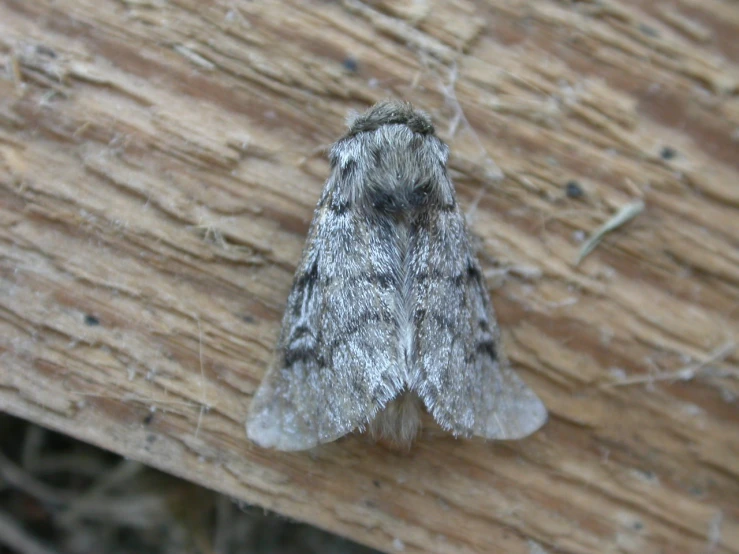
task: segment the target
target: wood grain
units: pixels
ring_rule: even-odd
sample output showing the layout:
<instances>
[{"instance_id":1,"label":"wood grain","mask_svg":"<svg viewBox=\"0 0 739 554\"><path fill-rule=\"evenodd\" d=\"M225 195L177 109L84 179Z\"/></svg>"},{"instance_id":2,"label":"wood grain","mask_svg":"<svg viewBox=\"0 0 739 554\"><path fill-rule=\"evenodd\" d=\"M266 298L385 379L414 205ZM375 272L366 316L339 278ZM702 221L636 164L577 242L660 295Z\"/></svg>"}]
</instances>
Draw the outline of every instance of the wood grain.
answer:
<instances>
[{"instance_id":1,"label":"wood grain","mask_svg":"<svg viewBox=\"0 0 739 554\"><path fill-rule=\"evenodd\" d=\"M731 0L654 2L521 0L273 2L170 0L3 0L0 4L0 57L6 69L0 81L0 391L2 409L245 500L334 531L388 552L739 553L738 339L739 255L739 8ZM328 166L320 150L343 133L343 116L388 96L404 98L429 111L452 149L451 169L480 245L509 355L552 412L545 429L525 441L487 444L428 433L410 454L401 457L354 436L308 453L279 454L250 446L242 429L250 398L265 371L292 276ZM573 264L583 240L627 203L642 199L647 209L604 240L578 267ZM565 195L570 180L583 187L581 199Z\"/></svg>"}]
</instances>

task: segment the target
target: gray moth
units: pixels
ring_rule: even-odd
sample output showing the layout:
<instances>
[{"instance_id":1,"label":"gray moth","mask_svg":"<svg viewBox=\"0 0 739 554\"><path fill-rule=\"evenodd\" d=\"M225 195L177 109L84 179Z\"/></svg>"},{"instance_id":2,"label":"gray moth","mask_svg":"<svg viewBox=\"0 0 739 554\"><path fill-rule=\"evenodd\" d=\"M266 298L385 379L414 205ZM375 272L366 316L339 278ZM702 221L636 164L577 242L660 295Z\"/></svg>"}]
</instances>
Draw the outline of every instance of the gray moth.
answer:
<instances>
[{"instance_id":1,"label":"gray moth","mask_svg":"<svg viewBox=\"0 0 739 554\"><path fill-rule=\"evenodd\" d=\"M374 437L409 446L420 431L422 408L443 428L458 436L478 436L490 439L520 439L541 428L548 416L542 401L512 370L502 349L501 338L480 268L447 170L448 148L436 135L429 116L406 103L388 101L377 104L351 121L349 131L330 149L331 172L317 206L288 300L274 359L253 399L246 425L247 436L259 446L288 451L308 449L335 440L351 432L368 430Z\"/></svg>"}]
</instances>

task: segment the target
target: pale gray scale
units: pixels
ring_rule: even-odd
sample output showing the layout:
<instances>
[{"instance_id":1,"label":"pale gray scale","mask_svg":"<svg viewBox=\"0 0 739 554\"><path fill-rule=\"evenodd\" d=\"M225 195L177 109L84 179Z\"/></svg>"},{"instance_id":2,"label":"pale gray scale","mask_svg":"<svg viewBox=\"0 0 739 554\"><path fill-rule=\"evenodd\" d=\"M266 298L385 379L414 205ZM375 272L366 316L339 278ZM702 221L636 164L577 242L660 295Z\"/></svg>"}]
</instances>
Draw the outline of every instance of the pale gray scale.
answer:
<instances>
[{"instance_id":1,"label":"pale gray scale","mask_svg":"<svg viewBox=\"0 0 739 554\"><path fill-rule=\"evenodd\" d=\"M398 394L403 384L403 371L400 365L397 332L397 290L381 276L392 273L396 248L393 233L387 233L387 226L371 224L365 215L353 207L329 214L330 194L316 214L303 257L289 298L275 360L253 400L246 432L257 445L285 450L300 450L333 440L369 423L378 410Z\"/></svg>"},{"instance_id":2,"label":"pale gray scale","mask_svg":"<svg viewBox=\"0 0 739 554\"><path fill-rule=\"evenodd\" d=\"M418 283L414 289L417 314L415 371L418 383L416 389L430 412L440 425L458 435L478 435L486 438L505 439L521 438L537 430L546 421L546 410L537 396L511 369L502 351L501 340L481 273L469 241L462 214L457 210L445 211L436 209L424 214L425 220L419 227L412 254L412 263Z\"/></svg>"}]
</instances>

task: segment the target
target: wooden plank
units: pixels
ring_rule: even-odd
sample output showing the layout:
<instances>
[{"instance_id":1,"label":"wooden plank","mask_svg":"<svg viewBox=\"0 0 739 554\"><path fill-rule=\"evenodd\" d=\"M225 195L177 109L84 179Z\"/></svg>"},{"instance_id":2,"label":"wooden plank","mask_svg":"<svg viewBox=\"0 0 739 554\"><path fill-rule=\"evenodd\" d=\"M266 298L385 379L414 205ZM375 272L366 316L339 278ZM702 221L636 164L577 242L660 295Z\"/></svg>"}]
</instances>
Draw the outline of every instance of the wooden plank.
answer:
<instances>
[{"instance_id":1,"label":"wooden plank","mask_svg":"<svg viewBox=\"0 0 739 554\"><path fill-rule=\"evenodd\" d=\"M433 1L312 2L5 0L0 4L0 54L7 71L0 81L0 404L2 409L245 500L309 522L388 552L709 552L739 553L739 459L737 398L739 243L739 99L739 11L731 1L673 2ZM291 278L328 165L317 151L342 134L345 113L389 96L405 98L430 112L452 149L451 170L477 236L511 359L551 410L551 422L529 440L507 443L460 441L429 431L409 456L396 455L355 436L307 453L285 454L259 450L248 443L242 429L250 399L267 365ZM609 236L577 267L574 262L583 240L627 203L644 200L646 210ZM567 197L569 181L583 189L582 198Z\"/></svg>"}]
</instances>

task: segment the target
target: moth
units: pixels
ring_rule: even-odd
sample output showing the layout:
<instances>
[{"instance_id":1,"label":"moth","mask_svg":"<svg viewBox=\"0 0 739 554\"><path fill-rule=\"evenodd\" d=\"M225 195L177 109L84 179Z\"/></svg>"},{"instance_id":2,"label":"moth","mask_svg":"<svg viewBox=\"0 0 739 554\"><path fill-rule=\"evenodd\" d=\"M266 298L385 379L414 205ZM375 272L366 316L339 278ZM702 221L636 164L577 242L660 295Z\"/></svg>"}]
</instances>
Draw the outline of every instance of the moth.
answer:
<instances>
[{"instance_id":1,"label":"moth","mask_svg":"<svg viewBox=\"0 0 739 554\"><path fill-rule=\"evenodd\" d=\"M520 439L536 431L545 421L548 413L538 396L513 372L501 347L501 338L479 265L447 170L448 148L436 135L430 117L406 103L386 100L350 121L349 130L329 151L331 171L315 211L304 251L289 296L274 359L253 399L246 425L247 436L259 446L287 451L308 449L358 430L399 445L410 445L419 432L424 407L441 427L460 437L478 436L490 439Z\"/></svg>"}]
</instances>

